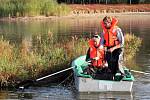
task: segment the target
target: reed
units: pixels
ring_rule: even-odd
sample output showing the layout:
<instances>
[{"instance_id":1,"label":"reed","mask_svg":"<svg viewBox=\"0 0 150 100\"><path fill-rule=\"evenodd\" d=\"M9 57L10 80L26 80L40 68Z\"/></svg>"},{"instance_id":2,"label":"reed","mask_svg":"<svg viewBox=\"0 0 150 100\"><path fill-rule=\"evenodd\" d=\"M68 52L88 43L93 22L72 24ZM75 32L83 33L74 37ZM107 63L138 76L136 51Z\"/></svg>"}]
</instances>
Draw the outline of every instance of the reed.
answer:
<instances>
[{"instance_id":1,"label":"reed","mask_svg":"<svg viewBox=\"0 0 150 100\"><path fill-rule=\"evenodd\" d=\"M142 39L138 37L133 34L126 34L125 37L125 53L124 51L125 57L125 61L127 62L133 58L136 54L137 50L138 52L139 50L140 45L141 47Z\"/></svg>"},{"instance_id":2,"label":"reed","mask_svg":"<svg viewBox=\"0 0 150 100\"><path fill-rule=\"evenodd\" d=\"M57 70L60 70L70 66L70 64L72 60L81 55L85 55L87 51L88 47L88 40L82 37L80 38L76 36L74 36L64 41L58 41L58 40L52 32L47 33L49 34L38 35L36 34L32 36L32 42L29 41L25 39L21 42L19 46L15 44L9 42L9 41L2 38L0 40L0 46L1 44L0 51L0 79L1 87L6 86L14 85L19 81L21 81L27 79L34 79L38 77L46 75ZM125 53L126 59L131 58L131 56L134 56L139 47L141 43L141 39L133 35L127 34L125 37L126 42L125 45ZM136 42L139 41L138 43Z\"/></svg>"},{"instance_id":3,"label":"reed","mask_svg":"<svg viewBox=\"0 0 150 100\"><path fill-rule=\"evenodd\" d=\"M133 69L140 70L142 70L141 67L140 67L136 64L135 59L134 59L139 50L142 43L142 39L141 38L136 36L133 34L126 34L125 36L125 40L124 55L124 61L125 65Z\"/></svg>"},{"instance_id":4,"label":"reed","mask_svg":"<svg viewBox=\"0 0 150 100\"><path fill-rule=\"evenodd\" d=\"M57 0L0 0L1 4L0 2L0 17L17 17L22 16L20 17L29 16L37 16L41 15L46 16L54 16L65 15L69 13L70 12L70 8L68 7L64 4L59 4L55 1Z\"/></svg>"}]
</instances>

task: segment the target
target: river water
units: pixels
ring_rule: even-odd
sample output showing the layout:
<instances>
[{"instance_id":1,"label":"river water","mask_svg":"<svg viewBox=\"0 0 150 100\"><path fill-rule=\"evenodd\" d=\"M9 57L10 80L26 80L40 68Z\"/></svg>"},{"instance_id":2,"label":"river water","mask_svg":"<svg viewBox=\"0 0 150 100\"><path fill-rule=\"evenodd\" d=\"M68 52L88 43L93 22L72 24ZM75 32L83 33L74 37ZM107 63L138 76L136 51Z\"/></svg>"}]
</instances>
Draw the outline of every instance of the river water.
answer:
<instances>
[{"instance_id":1,"label":"river water","mask_svg":"<svg viewBox=\"0 0 150 100\"><path fill-rule=\"evenodd\" d=\"M12 42L18 43L24 39L26 39L30 41L32 41L32 36L35 34L40 34L52 32L60 42L62 38L69 38L72 36L79 36L77 37L83 36L87 33L91 33L96 31L101 33L100 20L105 16L101 15L103 16L87 17L76 17L59 19L39 20L34 20L30 21L26 20L16 21L0 21L0 36L2 36L6 39L11 41ZM78 92L74 90L73 86L51 85L50 85L46 87L31 87L22 91L23 90L18 90L16 91L7 89L3 90L0 91L0 99L26 99L47 100L55 100L59 99L64 100L91 100L118 99L128 99L126 100L133 99L147 100L150 99L150 75L146 75L137 73L133 73L136 79L133 86L133 91L130 93L123 92L119 92L91 93L78 93ZM119 25L124 33L130 33L140 37L143 39L142 45L134 60L131 62L138 67L139 71L144 71L142 72L150 73L150 40L149 36L150 30L150 24L149 22L150 18L150 14L121 14L117 15L113 15L113 16L117 17L119 21Z\"/></svg>"}]
</instances>

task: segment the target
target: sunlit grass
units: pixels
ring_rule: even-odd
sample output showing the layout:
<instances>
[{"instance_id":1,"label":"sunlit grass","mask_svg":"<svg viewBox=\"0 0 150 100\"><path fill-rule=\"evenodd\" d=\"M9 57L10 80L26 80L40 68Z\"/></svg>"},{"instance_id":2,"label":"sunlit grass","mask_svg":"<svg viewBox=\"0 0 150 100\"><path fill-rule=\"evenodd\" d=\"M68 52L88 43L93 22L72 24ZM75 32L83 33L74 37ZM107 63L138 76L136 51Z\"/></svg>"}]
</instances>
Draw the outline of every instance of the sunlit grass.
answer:
<instances>
[{"instance_id":1,"label":"sunlit grass","mask_svg":"<svg viewBox=\"0 0 150 100\"><path fill-rule=\"evenodd\" d=\"M69 13L70 12L70 8L68 7L64 4L59 4L55 1L57 0L0 0L1 4L0 2L0 16L3 17L9 17L13 16L11 17L27 16L37 16L41 15L48 16L56 16L65 15Z\"/></svg>"},{"instance_id":2,"label":"sunlit grass","mask_svg":"<svg viewBox=\"0 0 150 100\"><path fill-rule=\"evenodd\" d=\"M125 54L124 52L125 56L125 61L131 60L136 54L136 53L139 49L140 45L141 47L142 39L138 37L133 34L126 34L125 37Z\"/></svg>"},{"instance_id":3,"label":"sunlit grass","mask_svg":"<svg viewBox=\"0 0 150 100\"><path fill-rule=\"evenodd\" d=\"M124 56L124 61L125 65L131 68L136 69L140 69L140 66L139 68L135 62L135 59L134 59L136 55L136 54L139 50L139 46L140 47L142 43L142 39L138 37L133 34L126 34L125 37L125 41Z\"/></svg>"}]
</instances>

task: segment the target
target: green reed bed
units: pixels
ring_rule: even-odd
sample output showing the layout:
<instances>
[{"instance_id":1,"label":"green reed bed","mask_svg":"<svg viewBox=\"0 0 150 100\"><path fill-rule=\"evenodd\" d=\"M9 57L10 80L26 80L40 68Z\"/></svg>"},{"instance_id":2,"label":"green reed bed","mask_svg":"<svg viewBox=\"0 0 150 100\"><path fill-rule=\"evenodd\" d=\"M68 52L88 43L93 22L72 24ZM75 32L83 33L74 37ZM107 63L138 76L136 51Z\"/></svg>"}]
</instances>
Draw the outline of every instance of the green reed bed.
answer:
<instances>
[{"instance_id":1,"label":"green reed bed","mask_svg":"<svg viewBox=\"0 0 150 100\"><path fill-rule=\"evenodd\" d=\"M85 45L87 45L85 40L83 39L77 39L71 38L71 42L70 39L67 43L63 42L59 43L58 44L57 39L53 38L54 37L48 34L47 34L45 35L36 35L32 37L32 43L26 40L22 40L22 44L21 42L19 46L17 46L2 38L0 40L0 46L1 44L0 51L0 78L1 86L7 86L14 85L18 82L27 79L32 79L36 78L40 76L43 76L55 71L63 69L70 66L71 61L78 56L84 51L85 51L83 54L87 51L82 48L80 48L80 46ZM43 73L44 71L44 75Z\"/></svg>"},{"instance_id":2,"label":"green reed bed","mask_svg":"<svg viewBox=\"0 0 150 100\"><path fill-rule=\"evenodd\" d=\"M0 0L0 17L17 17L22 16L20 17L27 16L37 16L41 15L46 16L53 16L57 15L57 16L61 15L65 15L69 13L70 11L70 9L64 4L59 4L55 1L57 0Z\"/></svg>"},{"instance_id":3,"label":"green reed bed","mask_svg":"<svg viewBox=\"0 0 150 100\"><path fill-rule=\"evenodd\" d=\"M65 68L69 67L72 60L81 55L85 55L88 48L88 39L83 38L79 38L75 36L65 40L64 42L62 38L60 42L56 36L55 39L53 35L54 34L50 33L48 34L40 35L36 35L32 36L32 43L24 39L20 44L19 46L8 41L2 38L0 40L0 46L1 44L0 51L0 80L1 86L11 86L16 84L16 83L26 79L34 79L51 73ZM136 36L127 34L125 37L126 41L127 41L125 47L125 55L126 59L131 58L130 55L134 56L139 47L141 43L141 40L137 37ZM138 40L140 43L134 42Z\"/></svg>"},{"instance_id":4,"label":"green reed bed","mask_svg":"<svg viewBox=\"0 0 150 100\"><path fill-rule=\"evenodd\" d=\"M125 55L125 61L127 62L133 58L136 54L137 51L139 51L139 46L141 46L142 40L142 39L138 37L133 34L126 34L125 37L125 49L124 47L125 51L124 53Z\"/></svg>"}]
</instances>

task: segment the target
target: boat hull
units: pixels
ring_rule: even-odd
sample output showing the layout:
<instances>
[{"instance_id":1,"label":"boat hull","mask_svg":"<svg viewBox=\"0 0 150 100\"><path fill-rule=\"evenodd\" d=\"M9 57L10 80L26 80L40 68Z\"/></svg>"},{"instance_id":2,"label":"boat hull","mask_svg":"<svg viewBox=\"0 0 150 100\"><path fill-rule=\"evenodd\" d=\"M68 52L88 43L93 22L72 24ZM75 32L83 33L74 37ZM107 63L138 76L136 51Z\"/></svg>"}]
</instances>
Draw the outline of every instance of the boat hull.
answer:
<instances>
[{"instance_id":1,"label":"boat hull","mask_svg":"<svg viewBox=\"0 0 150 100\"><path fill-rule=\"evenodd\" d=\"M109 92L114 91L120 91L127 92L131 92L132 90L133 81L117 81L101 80L97 80L90 78L79 77L75 75L74 74L75 82L75 89L76 87L77 91L82 92L100 92L111 91Z\"/></svg>"}]
</instances>

